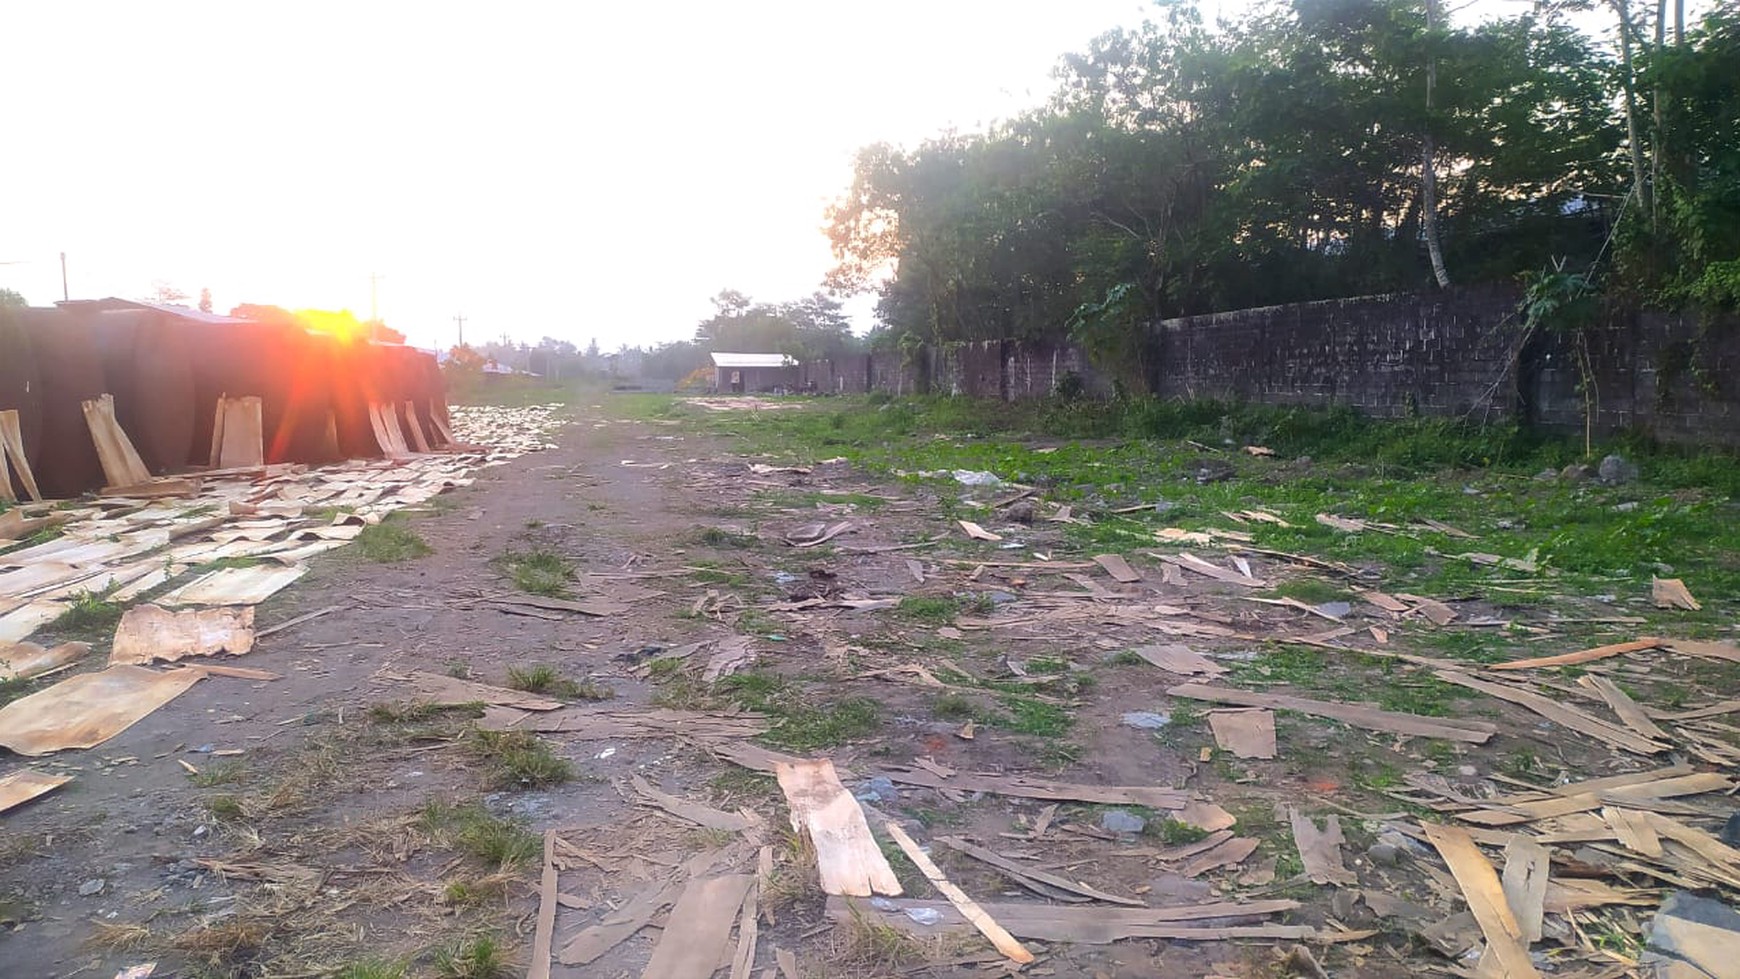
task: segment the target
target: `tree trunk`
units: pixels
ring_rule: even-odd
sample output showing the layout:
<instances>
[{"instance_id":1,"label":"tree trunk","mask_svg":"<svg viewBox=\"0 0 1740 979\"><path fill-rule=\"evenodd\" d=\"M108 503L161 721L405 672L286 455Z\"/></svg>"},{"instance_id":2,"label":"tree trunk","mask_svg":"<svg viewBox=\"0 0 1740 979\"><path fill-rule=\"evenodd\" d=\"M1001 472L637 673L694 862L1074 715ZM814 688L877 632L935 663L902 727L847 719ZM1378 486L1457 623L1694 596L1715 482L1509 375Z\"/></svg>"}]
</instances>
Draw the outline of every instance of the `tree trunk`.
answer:
<instances>
[{"instance_id":1,"label":"tree trunk","mask_svg":"<svg viewBox=\"0 0 1740 979\"><path fill-rule=\"evenodd\" d=\"M1660 86L1658 82L1651 91L1651 102L1653 125L1651 144L1651 189L1656 192L1652 197L1650 216L1652 229L1656 228L1659 217L1657 211L1663 164L1662 156L1665 143L1664 124ZM1654 59L1657 67L1665 50L1665 28L1667 12L1667 0L1657 0L1654 45Z\"/></svg>"},{"instance_id":2,"label":"tree trunk","mask_svg":"<svg viewBox=\"0 0 1740 979\"><path fill-rule=\"evenodd\" d=\"M1632 46L1633 31L1628 0L1610 0L1619 20L1619 34L1622 59L1622 78L1624 89L1624 103L1629 155L1634 179L1633 193L1643 214L1650 215L1653 211L1646 175L1638 124Z\"/></svg>"},{"instance_id":3,"label":"tree trunk","mask_svg":"<svg viewBox=\"0 0 1740 979\"><path fill-rule=\"evenodd\" d=\"M1422 141L1421 197L1422 225L1434 276L1439 288L1448 288L1451 283L1443 258L1437 218L1436 184L1434 142L1431 132L1433 101L1436 73L1435 56L1428 54L1426 82L1426 132ZM1436 0L1426 0L1426 18L1429 44L1436 20Z\"/></svg>"}]
</instances>

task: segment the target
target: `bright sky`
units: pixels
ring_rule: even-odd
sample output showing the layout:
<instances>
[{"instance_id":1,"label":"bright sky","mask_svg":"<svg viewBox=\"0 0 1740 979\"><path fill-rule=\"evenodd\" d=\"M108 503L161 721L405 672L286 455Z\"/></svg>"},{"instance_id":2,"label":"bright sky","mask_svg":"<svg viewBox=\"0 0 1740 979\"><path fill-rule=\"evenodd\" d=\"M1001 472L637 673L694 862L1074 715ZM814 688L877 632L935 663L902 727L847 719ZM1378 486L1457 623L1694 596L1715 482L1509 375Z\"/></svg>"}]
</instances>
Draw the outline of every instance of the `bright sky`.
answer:
<instances>
[{"instance_id":1,"label":"bright sky","mask_svg":"<svg viewBox=\"0 0 1740 979\"><path fill-rule=\"evenodd\" d=\"M973 129L1044 100L1056 58L1112 26L1138 23L1148 8L1141 0L921 0L700 3L449 2L147 3L19 1L0 6L0 81L8 146L0 155L0 280L40 305L61 298L59 252L67 252L72 298L145 297L162 280L192 295L209 286L218 312L242 301L370 312L370 273L377 273L379 314L418 345L451 345L460 312L468 339L557 337L607 348L686 338L724 286L770 301L815 291L831 260L821 228L823 206L847 186L855 149L879 139L909 145L946 128Z\"/></svg>"}]
</instances>

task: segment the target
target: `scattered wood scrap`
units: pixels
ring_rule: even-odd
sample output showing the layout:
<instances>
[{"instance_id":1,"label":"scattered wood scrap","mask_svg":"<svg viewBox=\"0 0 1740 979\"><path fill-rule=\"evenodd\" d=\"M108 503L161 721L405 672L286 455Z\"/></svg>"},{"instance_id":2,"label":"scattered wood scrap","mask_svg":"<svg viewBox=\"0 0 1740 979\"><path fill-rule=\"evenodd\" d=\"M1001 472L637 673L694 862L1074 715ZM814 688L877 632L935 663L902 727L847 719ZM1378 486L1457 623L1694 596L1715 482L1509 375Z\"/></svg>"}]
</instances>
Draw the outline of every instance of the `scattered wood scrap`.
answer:
<instances>
[{"instance_id":1,"label":"scattered wood scrap","mask_svg":"<svg viewBox=\"0 0 1740 979\"><path fill-rule=\"evenodd\" d=\"M1143 786L1098 786L1056 782L1017 775L994 776L959 773L945 780L925 770L891 767L883 771L892 781L935 788L946 787L963 792L983 792L1014 797L1107 804L1142 805L1157 809L1180 810L1191 800L1189 794L1182 790Z\"/></svg>"},{"instance_id":2,"label":"scattered wood scrap","mask_svg":"<svg viewBox=\"0 0 1740 979\"><path fill-rule=\"evenodd\" d=\"M1611 680L1594 674L1587 674L1578 678L1578 684L1597 693L1627 727L1642 737L1665 740L1669 740L1672 736L1657 725L1637 703Z\"/></svg>"},{"instance_id":3,"label":"scattered wood scrap","mask_svg":"<svg viewBox=\"0 0 1740 979\"><path fill-rule=\"evenodd\" d=\"M710 976L729 956L731 931L738 918L738 913L756 880L752 874L725 874L691 879L682 890L643 974L651 979Z\"/></svg>"},{"instance_id":4,"label":"scattered wood scrap","mask_svg":"<svg viewBox=\"0 0 1740 979\"><path fill-rule=\"evenodd\" d=\"M1488 722L1451 718L1433 718L1354 705L1310 700L1298 697L1195 684L1174 686L1167 691L1169 695L1220 703L1294 711L1337 720L1359 727L1393 733L1477 743L1485 743L1497 730L1496 726Z\"/></svg>"},{"instance_id":5,"label":"scattered wood scrap","mask_svg":"<svg viewBox=\"0 0 1740 979\"><path fill-rule=\"evenodd\" d=\"M1151 938L1185 940L1268 939L1297 940L1322 938L1317 929L1308 926L1260 925L1193 927L1193 921L1248 921L1298 908L1299 902L1282 898L1241 903L1229 902L1141 909L1079 906L1063 907L1035 903L989 902L979 906L1014 935L1035 941L1107 944L1118 940ZM929 935L966 928L968 921L948 902L905 899L877 901L830 897L826 911L831 920L849 921L855 916L890 926L910 934ZM905 912L918 909L937 912L941 918L932 926L919 925ZM1369 936L1371 932L1352 932L1347 938Z\"/></svg>"},{"instance_id":6,"label":"scattered wood scrap","mask_svg":"<svg viewBox=\"0 0 1740 979\"><path fill-rule=\"evenodd\" d=\"M1115 580L1121 583L1133 583L1141 581L1141 575L1132 568L1123 556L1115 554L1102 554L1094 556L1093 561L1098 564Z\"/></svg>"},{"instance_id":7,"label":"scattered wood scrap","mask_svg":"<svg viewBox=\"0 0 1740 979\"><path fill-rule=\"evenodd\" d=\"M0 682L28 679L44 674L79 660L90 652L90 644L82 642L66 642L49 649L29 641L0 641Z\"/></svg>"},{"instance_id":8,"label":"scattered wood scrap","mask_svg":"<svg viewBox=\"0 0 1740 979\"><path fill-rule=\"evenodd\" d=\"M843 787L830 759L776 763L775 774L788 803L793 829L808 835L815 848L822 887L828 894L866 896L872 894L901 895L901 885L875 841L857 800Z\"/></svg>"},{"instance_id":9,"label":"scattered wood scrap","mask_svg":"<svg viewBox=\"0 0 1740 979\"><path fill-rule=\"evenodd\" d=\"M1158 553L1151 555L1173 565L1217 580L1249 587L1267 587L1267 582L1250 575L1222 568L1187 552L1181 552L1177 556Z\"/></svg>"},{"instance_id":10,"label":"scattered wood scrap","mask_svg":"<svg viewBox=\"0 0 1740 979\"><path fill-rule=\"evenodd\" d=\"M35 757L66 749L91 748L106 741L181 694L205 675L199 671L180 669L160 673L136 665L118 665L99 672L77 675L0 708L0 745L22 755Z\"/></svg>"},{"instance_id":11,"label":"scattered wood scrap","mask_svg":"<svg viewBox=\"0 0 1740 979\"><path fill-rule=\"evenodd\" d=\"M26 769L19 769L0 777L0 814L51 791L72 780L72 776L51 774Z\"/></svg>"},{"instance_id":12,"label":"scattered wood scrap","mask_svg":"<svg viewBox=\"0 0 1740 979\"><path fill-rule=\"evenodd\" d=\"M771 726L761 714L719 714L656 708L644 710L625 709L607 710L573 708L557 711L539 708L535 712L522 709L489 707L476 724L487 730L521 730L545 733L565 733L587 740L675 737L704 742L733 741L765 733ZM477 702L473 699L454 701L460 703Z\"/></svg>"},{"instance_id":13,"label":"scattered wood scrap","mask_svg":"<svg viewBox=\"0 0 1740 979\"><path fill-rule=\"evenodd\" d=\"M1665 640L1649 637L1633 641L1600 646L1569 653L1491 664L1487 668L1492 670L1505 671L1573 665L1628 653L1645 651L1660 648Z\"/></svg>"},{"instance_id":14,"label":"scattered wood scrap","mask_svg":"<svg viewBox=\"0 0 1740 979\"><path fill-rule=\"evenodd\" d=\"M668 794L657 789L636 773L631 778L631 783L641 803L653 806L679 818L705 828L730 832L744 832L763 826L761 818L746 808L736 813L730 813Z\"/></svg>"},{"instance_id":15,"label":"scattered wood scrap","mask_svg":"<svg viewBox=\"0 0 1740 979\"><path fill-rule=\"evenodd\" d=\"M1550 851L1538 842L1517 836L1504 848L1505 862L1501 878L1501 887L1507 903L1517 920L1525 947L1542 939L1545 898L1549 881Z\"/></svg>"},{"instance_id":16,"label":"scattered wood scrap","mask_svg":"<svg viewBox=\"0 0 1740 979\"><path fill-rule=\"evenodd\" d=\"M841 521L831 525L820 523L809 524L795 529L784 537L786 543L797 548L809 548L818 546L852 529L855 525L850 521Z\"/></svg>"},{"instance_id":17,"label":"scattered wood scrap","mask_svg":"<svg viewBox=\"0 0 1740 979\"><path fill-rule=\"evenodd\" d=\"M990 542L1000 542L1003 538L999 535L988 531L975 522L964 520L957 520L958 525L972 539Z\"/></svg>"},{"instance_id":18,"label":"scattered wood scrap","mask_svg":"<svg viewBox=\"0 0 1740 979\"><path fill-rule=\"evenodd\" d=\"M1242 759L1272 759L1276 757L1276 734L1274 716L1269 709L1211 710L1208 715L1209 725L1218 746Z\"/></svg>"},{"instance_id":19,"label":"scattered wood scrap","mask_svg":"<svg viewBox=\"0 0 1740 979\"><path fill-rule=\"evenodd\" d=\"M702 678L705 682L712 683L723 677L737 672L740 668L753 660L754 656L750 638L746 636L733 636L720 640L715 646L715 650L706 663L703 669Z\"/></svg>"},{"instance_id":20,"label":"scattered wood scrap","mask_svg":"<svg viewBox=\"0 0 1740 979\"><path fill-rule=\"evenodd\" d=\"M1227 672L1227 668L1182 644L1172 643L1136 647L1133 651L1144 660L1163 670L1182 675L1202 675L1217 677Z\"/></svg>"},{"instance_id":21,"label":"scattered wood scrap","mask_svg":"<svg viewBox=\"0 0 1740 979\"><path fill-rule=\"evenodd\" d=\"M1425 823L1423 827L1426 835L1446 862L1487 942L1488 954L1494 960L1503 979L1538 979L1539 974L1530 957L1524 932L1506 898L1498 875L1465 830L1453 826Z\"/></svg>"},{"instance_id":22,"label":"scattered wood scrap","mask_svg":"<svg viewBox=\"0 0 1740 979\"><path fill-rule=\"evenodd\" d=\"M1071 903L1097 901L1130 906L1143 906L1143 901L1111 894L1035 867L1025 866L956 837L939 837L934 841L998 869L1013 882L1044 897Z\"/></svg>"},{"instance_id":23,"label":"scattered wood scrap","mask_svg":"<svg viewBox=\"0 0 1740 979\"><path fill-rule=\"evenodd\" d=\"M1638 734L1626 728L1612 724L1533 691L1476 679L1452 670L1436 670L1435 675L1442 680L1526 707L1541 716L1562 726L1598 739L1617 748L1645 755L1655 754L1668 750L1668 745Z\"/></svg>"},{"instance_id":24,"label":"scattered wood scrap","mask_svg":"<svg viewBox=\"0 0 1740 979\"><path fill-rule=\"evenodd\" d=\"M110 662L117 664L149 664L154 660L173 661L192 656L243 655L250 651L255 643L253 606L218 607L172 611L147 603L127 609L121 619L114 637Z\"/></svg>"},{"instance_id":25,"label":"scattered wood scrap","mask_svg":"<svg viewBox=\"0 0 1740 979\"><path fill-rule=\"evenodd\" d=\"M958 912L985 936L1001 954L1018 963L1033 962L1034 956L1020 942L957 886L950 881L926 854L897 823L891 821L884 825L889 835L932 885L945 896Z\"/></svg>"},{"instance_id":26,"label":"scattered wood scrap","mask_svg":"<svg viewBox=\"0 0 1740 979\"><path fill-rule=\"evenodd\" d=\"M524 711L555 711L563 707L562 702L539 695L425 671L413 671L404 675L396 675L383 671L375 675L378 679L401 682L409 685L414 693L414 699L434 704L452 705L477 703L513 708Z\"/></svg>"},{"instance_id":27,"label":"scattered wood scrap","mask_svg":"<svg viewBox=\"0 0 1740 979\"><path fill-rule=\"evenodd\" d=\"M1657 608L1676 608L1689 611L1700 611L1703 606L1691 594L1681 579L1673 578L1668 579L1654 578L1652 582L1652 600Z\"/></svg>"},{"instance_id":28,"label":"scattered wood scrap","mask_svg":"<svg viewBox=\"0 0 1740 979\"><path fill-rule=\"evenodd\" d=\"M1232 836L1197 854L1181 867L1179 873L1185 877L1196 877L1208 871L1240 864L1254 853L1260 841L1254 838Z\"/></svg>"},{"instance_id":29,"label":"scattered wood scrap","mask_svg":"<svg viewBox=\"0 0 1740 979\"><path fill-rule=\"evenodd\" d=\"M551 972L551 956L558 897L558 874L554 853L558 832L552 828L544 832L542 870L531 962L526 979L549 979Z\"/></svg>"},{"instance_id":30,"label":"scattered wood scrap","mask_svg":"<svg viewBox=\"0 0 1740 979\"><path fill-rule=\"evenodd\" d=\"M257 605L297 580L308 571L305 566L275 567L267 565L220 568L179 587L158 599L158 603L165 606L196 605Z\"/></svg>"},{"instance_id":31,"label":"scattered wood scrap","mask_svg":"<svg viewBox=\"0 0 1740 979\"><path fill-rule=\"evenodd\" d=\"M1318 524L1346 533L1357 533L1365 530L1369 527L1366 521L1353 518L1347 518L1325 513L1317 513L1315 519Z\"/></svg>"},{"instance_id":32,"label":"scattered wood scrap","mask_svg":"<svg viewBox=\"0 0 1740 979\"><path fill-rule=\"evenodd\" d=\"M1312 818L1290 806L1288 812L1293 836L1307 876L1315 883L1351 886L1357 883L1357 877L1344 865L1341 847L1344 840L1337 814L1330 814L1326 819L1324 828L1320 830Z\"/></svg>"}]
</instances>

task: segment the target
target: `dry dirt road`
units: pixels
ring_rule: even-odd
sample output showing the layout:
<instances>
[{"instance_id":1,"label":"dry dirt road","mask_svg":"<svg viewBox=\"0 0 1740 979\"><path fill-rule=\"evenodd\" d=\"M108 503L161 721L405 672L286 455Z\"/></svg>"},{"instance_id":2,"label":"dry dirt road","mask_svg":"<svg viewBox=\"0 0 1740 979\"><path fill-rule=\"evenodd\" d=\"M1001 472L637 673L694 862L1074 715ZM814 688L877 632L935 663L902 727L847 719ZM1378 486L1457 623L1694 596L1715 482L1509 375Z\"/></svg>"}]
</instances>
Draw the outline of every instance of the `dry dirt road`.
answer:
<instances>
[{"instance_id":1,"label":"dry dirt road","mask_svg":"<svg viewBox=\"0 0 1740 979\"><path fill-rule=\"evenodd\" d=\"M1374 931L1364 940L1313 946L1337 977L1387 976L1437 958L1408 934L1452 916L1455 894L1415 841L1391 838L1381 866L1367 856L1380 822L1348 818L1347 883L1338 890L1305 881L1283 803L1344 813L1394 808L1376 788L1399 771L1486 772L1501 762L1461 744L1343 728L1282 715L1279 759L1246 762L1214 749L1201 709L1163 694L1181 680L1129 650L1180 636L1236 665L1248 634L1309 636L1325 624L1296 609L1245 601L1239 586L1138 562L1139 582L1118 582L1070 547L1058 522L1009 527L997 511L962 509L960 488L889 482L817 459L802 472L755 470L735 445L610 401L576 408L556 447L492 469L409 520L433 553L394 564L369 563L352 546L317 558L306 578L258 610L262 629L320 609L334 610L263 639L241 664L284 675L271 683L212 677L99 748L64 758L79 777L0 822L0 972L9 977L112 976L125 966L156 961L158 976L522 976L537 938L540 876L549 855L560 905L553 929L556 977L642 976L666 925L705 916L677 901L685 871L761 873L759 938L748 975L768 975L789 952L798 976L981 975L1000 958L972 931L913 940L881 918L830 919L810 850L788 831L784 796L771 777L725 760L734 742L715 717L751 708L776 725L763 742L788 753L835 758L873 825L901 821L964 890L995 907L1039 901L1007 876L943 843L956 837L1141 906L1172 907L1227 900L1268 901L1272 910L1219 924ZM1174 941L1163 929L1108 945L1036 940L1037 974L1108 977L1284 976L1290 940ZM566 720L689 710L661 737L643 730L495 734L503 712L436 704L405 679L418 671L503 686L547 665ZM1017 774L1075 784L1161 787L1199 803L1172 813L867 780L917 763L935 771ZM743 832L698 826L645 803L633 780L726 814L748 808L759 824ZM524 572L569 573L562 590L587 611L517 604L513 558ZM1201 860L1200 828L1237 816L1225 865ZM820 547L798 548L781 539L814 523L850 526ZM910 861L883 845L910 897L937 897ZM949 516L995 521L1011 541L970 541ZM1147 820L1146 834L1108 832L1108 807ZM1165 710L1174 718L1158 732L1130 725L1125 714ZM1485 710L1507 730L1533 731L1528 715ZM1257 575L1294 573L1257 557ZM700 675L708 662L730 674L711 684Z\"/></svg>"}]
</instances>

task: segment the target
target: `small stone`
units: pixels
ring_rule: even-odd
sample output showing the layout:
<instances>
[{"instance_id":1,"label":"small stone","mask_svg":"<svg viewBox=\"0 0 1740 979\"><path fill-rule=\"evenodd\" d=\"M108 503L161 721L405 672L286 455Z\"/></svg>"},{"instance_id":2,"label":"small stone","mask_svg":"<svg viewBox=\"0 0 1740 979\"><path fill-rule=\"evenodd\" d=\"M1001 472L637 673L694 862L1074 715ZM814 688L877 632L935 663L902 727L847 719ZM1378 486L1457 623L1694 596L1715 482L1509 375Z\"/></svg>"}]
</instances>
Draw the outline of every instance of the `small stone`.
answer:
<instances>
[{"instance_id":1,"label":"small stone","mask_svg":"<svg viewBox=\"0 0 1740 979\"><path fill-rule=\"evenodd\" d=\"M875 776L868 780L867 787L870 791L876 793L881 799L893 802L898 800L898 791L891 779L884 776Z\"/></svg>"},{"instance_id":2,"label":"small stone","mask_svg":"<svg viewBox=\"0 0 1740 979\"><path fill-rule=\"evenodd\" d=\"M1002 605L1012 603L1018 601L1018 596L1006 591L989 591L986 596L994 605Z\"/></svg>"},{"instance_id":3,"label":"small stone","mask_svg":"<svg viewBox=\"0 0 1740 979\"><path fill-rule=\"evenodd\" d=\"M1635 482L1641 473L1636 465L1618 454L1610 454L1600 461L1597 471L1598 478L1602 483L1610 485L1620 485Z\"/></svg>"},{"instance_id":4,"label":"small stone","mask_svg":"<svg viewBox=\"0 0 1740 979\"><path fill-rule=\"evenodd\" d=\"M1006 518L1012 522L1030 526L1035 521L1036 513L1034 504L1028 500L1022 500L1008 507L1004 514Z\"/></svg>"},{"instance_id":5,"label":"small stone","mask_svg":"<svg viewBox=\"0 0 1740 979\"><path fill-rule=\"evenodd\" d=\"M202 824L195 828L192 835L196 838L204 837L209 832L209 828L207 826Z\"/></svg>"},{"instance_id":6,"label":"small stone","mask_svg":"<svg viewBox=\"0 0 1740 979\"><path fill-rule=\"evenodd\" d=\"M1164 713L1145 711L1133 711L1122 714L1122 724L1138 729L1153 730L1163 728L1169 724L1169 716Z\"/></svg>"},{"instance_id":7,"label":"small stone","mask_svg":"<svg viewBox=\"0 0 1740 979\"><path fill-rule=\"evenodd\" d=\"M1740 846L1740 812L1734 812L1727 820L1720 834L1720 841L1730 846Z\"/></svg>"},{"instance_id":8,"label":"small stone","mask_svg":"<svg viewBox=\"0 0 1740 979\"><path fill-rule=\"evenodd\" d=\"M1563 468L1559 474L1559 478L1564 481L1573 483L1586 481L1590 475L1590 468L1586 465L1572 463Z\"/></svg>"},{"instance_id":9,"label":"small stone","mask_svg":"<svg viewBox=\"0 0 1740 979\"><path fill-rule=\"evenodd\" d=\"M1101 820L1101 828L1110 832L1134 834L1143 832L1147 820L1123 810L1114 809L1103 812Z\"/></svg>"},{"instance_id":10,"label":"small stone","mask_svg":"<svg viewBox=\"0 0 1740 979\"><path fill-rule=\"evenodd\" d=\"M1558 472L1548 467L1535 475L1534 478L1537 481L1550 481L1558 477Z\"/></svg>"},{"instance_id":11,"label":"small stone","mask_svg":"<svg viewBox=\"0 0 1740 979\"><path fill-rule=\"evenodd\" d=\"M1343 618L1351 612L1351 604L1344 601L1331 601L1315 606L1316 611L1326 616L1337 619Z\"/></svg>"},{"instance_id":12,"label":"small stone","mask_svg":"<svg viewBox=\"0 0 1740 979\"><path fill-rule=\"evenodd\" d=\"M1393 867L1400 864L1403 852L1400 848L1388 843L1378 842L1369 847L1366 852L1367 857L1375 864L1380 866Z\"/></svg>"},{"instance_id":13,"label":"small stone","mask_svg":"<svg viewBox=\"0 0 1740 979\"><path fill-rule=\"evenodd\" d=\"M1473 777L1477 775L1478 771L1476 767L1471 765L1462 765L1457 768L1459 776L1468 777Z\"/></svg>"},{"instance_id":14,"label":"small stone","mask_svg":"<svg viewBox=\"0 0 1740 979\"><path fill-rule=\"evenodd\" d=\"M1636 511L1639 505L1638 501L1628 501L1616 505L1613 509L1617 512L1628 513Z\"/></svg>"},{"instance_id":15,"label":"small stone","mask_svg":"<svg viewBox=\"0 0 1740 979\"><path fill-rule=\"evenodd\" d=\"M79 886L78 891L79 895L88 897L97 895L102 893L106 885L106 881L101 878L96 878L86 881Z\"/></svg>"}]
</instances>

